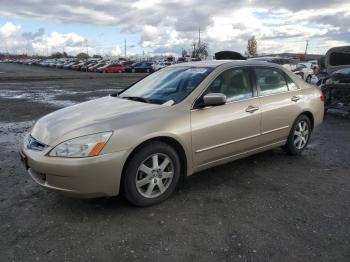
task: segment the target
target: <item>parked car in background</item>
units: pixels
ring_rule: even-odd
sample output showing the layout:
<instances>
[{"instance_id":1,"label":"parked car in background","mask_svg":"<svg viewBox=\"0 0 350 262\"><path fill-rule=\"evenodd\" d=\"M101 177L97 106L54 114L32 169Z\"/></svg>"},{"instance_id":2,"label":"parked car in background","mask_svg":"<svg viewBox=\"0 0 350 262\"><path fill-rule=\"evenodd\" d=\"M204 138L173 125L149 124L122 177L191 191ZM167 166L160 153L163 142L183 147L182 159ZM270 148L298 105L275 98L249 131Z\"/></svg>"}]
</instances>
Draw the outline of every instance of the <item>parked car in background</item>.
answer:
<instances>
[{"instance_id":1,"label":"parked car in background","mask_svg":"<svg viewBox=\"0 0 350 262\"><path fill-rule=\"evenodd\" d=\"M152 71L157 71L165 67L172 65L172 63L170 62L159 62L157 63L153 63L152 66Z\"/></svg>"},{"instance_id":2,"label":"parked car in background","mask_svg":"<svg viewBox=\"0 0 350 262\"><path fill-rule=\"evenodd\" d=\"M80 61L80 62L71 66L70 69L76 70L80 70L82 66L84 66L86 62L82 61Z\"/></svg>"},{"instance_id":3,"label":"parked car in background","mask_svg":"<svg viewBox=\"0 0 350 262\"><path fill-rule=\"evenodd\" d=\"M68 63L63 66L63 69L69 69L72 68L70 67L79 63L79 61L73 61L69 63Z\"/></svg>"},{"instance_id":4,"label":"parked car in background","mask_svg":"<svg viewBox=\"0 0 350 262\"><path fill-rule=\"evenodd\" d=\"M297 64L295 69L292 70L293 72L299 76L308 83L310 83L313 75L314 75L314 66L312 63L306 62L302 62Z\"/></svg>"},{"instance_id":5,"label":"parked car in background","mask_svg":"<svg viewBox=\"0 0 350 262\"><path fill-rule=\"evenodd\" d=\"M125 68L124 72L131 72L131 68L132 66L135 62L136 61L129 60L128 61L124 61L120 62L125 66Z\"/></svg>"},{"instance_id":6,"label":"parked car in background","mask_svg":"<svg viewBox=\"0 0 350 262\"><path fill-rule=\"evenodd\" d=\"M350 112L350 46L342 46L340 47L336 47L329 49L324 57L320 59L319 63L320 67L320 72L318 76L319 80L317 84L321 89L325 95L325 107L326 111L329 109L336 109L345 110Z\"/></svg>"},{"instance_id":7,"label":"parked car in background","mask_svg":"<svg viewBox=\"0 0 350 262\"><path fill-rule=\"evenodd\" d=\"M97 72L104 73L120 73L122 72L126 69L126 65L125 65L118 63L113 63L97 68Z\"/></svg>"},{"instance_id":8,"label":"parked car in background","mask_svg":"<svg viewBox=\"0 0 350 262\"><path fill-rule=\"evenodd\" d=\"M321 79L320 87L325 96L325 107L326 111L332 108L345 110L350 112L350 65L348 68L344 68L333 72L329 75Z\"/></svg>"},{"instance_id":9,"label":"parked car in background","mask_svg":"<svg viewBox=\"0 0 350 262\"><path fill-rule=\"evenodd\" d=\"M24 139L20 152L24 165L35 182L46 188L70 195L87 197L114 196L122 192L131 203L138 206L149 206L163 201L173 193L178 183L183 177L205 169L270 149L283 146L290 154L299 155L306 148L313 130L322 123L324 110L322 93L317 87L309 85L285 68L274 64L255 61L214 61L216 60L173 65L151 74L120 93L64 108L40 118Z\"/></svg>"},{"instance_id":10,"label":"parked car in background","mask_svg":"<svg viewBox=\"0 0 350 262\"><path fill-rule=\"evenodd\" d=\"M44 67L49 67L50 63L52 63L52 60L47 59L41 62L43 63L39 64Z\"/></svg>"},{"instance_id":11,"label":"parked car in background","mask_svg":"<svg viewBox=\"0 0 350 262\"><path fill-rule=\"evenodd\" d=\"M56 65L57 61L55 60L53 60L49 62L48 66L51 67L56 67Z\"/></svg>"},{"instance_id":12,"label":"parked car in background","mask_svg":"<svg viewBox=\"0 0 350 262\"><path fill-rule=\"evenodd\" d=\"M311 68L318 67L319 67L318 60L310 60L306 62L311 63Z\"/></svg>"},{"instance_id":13,"label":"parked car in background","mask_svg":"<svg viewBox=\"0 0 350 262\"><path fill-rule=\"evenodd\" d=\"M58 61L55 66L57 68L63 68L64 64L65 66L65 61Z\"/></svg>"},{"instance_id":14,"label":"parked car in background","mask_svg":"<svg viewBox=\"0 0 350 262\"><path fill-rule=\"evenodd\" d=\"M98 62L96 61L91 61L86 63L79 69L82 71L88 72L89 67L93 66L94 65L98 64Z\"/></svg>"},{"instance_id":15,"label":"parked car in background","mask_svg":"<svg viewBox=\"0 0 350 262\"><path fill-rule=\"evenodd\" d=\"M288 58L276 56L265 56L261 57L250 58L247 60L259 61L263 61L280 65L284 67L289 70L293 70L294 69L297 62L295 59Z\"/></svg>"},{"instance_id":16,"label":"parked car in background","mask_svg":"<svg viewBox=\"0 0 350 262\"><path fill-rule=\"evenodd\" d=\"M136 63L130 66L127 71L130 72L148 72L146 73L152 72L154 71L152 66L153 64L153 62L139 62L141 63Z\"/></svg>"},{"instance_id":17,"label":"parked car in background","mask_svg":"<svg viewBox=\"0 0 350 262\"><path fill-rule=\"evenodd\" d=\"M102 67L106 65L106 62L100 62L94 65L90 66L89 65L88 71L91 72L96 72L98 68Z\"/></svg>"},{"instance_id":18,"label":"parked car in background","mask_svg":"<svg viewBox=\"0 0 350 262\"><path fill-rule=\"evenodd\" d=\"M328 50L323 60L324 65L320 67L322 67L326 73L330 74L335 71L340 70L338 69L348 68L350 64L350 46L342 46L340 47L335 47Z\"/></svg>"}]
</instances>

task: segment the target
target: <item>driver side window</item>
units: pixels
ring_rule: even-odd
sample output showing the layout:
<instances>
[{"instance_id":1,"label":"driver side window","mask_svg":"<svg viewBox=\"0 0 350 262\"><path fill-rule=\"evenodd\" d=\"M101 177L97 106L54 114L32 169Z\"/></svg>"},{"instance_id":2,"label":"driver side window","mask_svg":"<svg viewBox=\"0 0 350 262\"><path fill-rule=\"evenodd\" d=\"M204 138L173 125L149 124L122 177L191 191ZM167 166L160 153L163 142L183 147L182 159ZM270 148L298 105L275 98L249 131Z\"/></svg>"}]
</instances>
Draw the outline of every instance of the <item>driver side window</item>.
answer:
<instances>
[{"instance_id":1,"label":"driver side window","mask_svg":"<svg viewBox=\"0 0 350 262\"><path fill-rule=\"evenodd\" d=\"M211 83L206 92L207 93L221 93L227 96L227 102L237 101L253 97L252 88L248 70L244 68L232 68L234 69L229 69L222 73Z\"/></svg>"}]
</instances>

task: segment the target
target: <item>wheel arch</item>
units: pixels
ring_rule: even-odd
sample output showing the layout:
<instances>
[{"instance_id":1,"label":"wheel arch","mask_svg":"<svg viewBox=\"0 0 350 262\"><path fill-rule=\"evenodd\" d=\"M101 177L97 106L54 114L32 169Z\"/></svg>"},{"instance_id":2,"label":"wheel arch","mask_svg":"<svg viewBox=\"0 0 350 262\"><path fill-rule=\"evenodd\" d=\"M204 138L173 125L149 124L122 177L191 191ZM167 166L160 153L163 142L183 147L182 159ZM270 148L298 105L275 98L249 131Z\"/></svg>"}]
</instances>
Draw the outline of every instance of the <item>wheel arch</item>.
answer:
<instances>
[{"instance_id":1,"label":"wheel arch","mask_svg":"<svg viewBox=\"0 0 350 262\"><path fill-rule=\"evenodd\" d=\"M138 145L132 149L132 150L127 157L123 165L121 176L121 182L120 184L121 188L119 189L123 190L123 181L126 169L126 168L134 155L142 148L148 145L153 142L162 142L167 144L174 148L174 149L177 153L180 159L181 170L180 175L181 175L179 183L180 184L187 175L188 162L188 158L186 154L186 152L183 146L179 141L172 137L168 136L160 136L156 137L150 138L142 142Z\"/></svg>"},{"instance_id":2,"label":"wheel arch","mask_svg":"<svg viewBox=\"0 0 350 262\"><path fill-rule=\"evenodd\" d=\"M298 115L296 119L302 115L306 115L310 120L311 127L312 131L314 127L314 117L311 111L306 111L302 112L302 113Z\"/></svg>"}]
</instances>

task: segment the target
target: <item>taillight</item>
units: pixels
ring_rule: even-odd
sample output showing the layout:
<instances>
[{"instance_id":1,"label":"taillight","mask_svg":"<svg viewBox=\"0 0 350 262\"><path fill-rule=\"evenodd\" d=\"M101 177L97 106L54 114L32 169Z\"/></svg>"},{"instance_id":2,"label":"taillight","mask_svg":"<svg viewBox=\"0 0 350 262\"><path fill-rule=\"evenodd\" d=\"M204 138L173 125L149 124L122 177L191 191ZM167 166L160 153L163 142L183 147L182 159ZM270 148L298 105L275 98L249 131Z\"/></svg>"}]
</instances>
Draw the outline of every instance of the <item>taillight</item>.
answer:
<instances>
[{"instance_id":1,"label":"taillight","mask_svg":"<svg viewBox=\"0 0 350 262\"><path fill-rule=\"evenodd\" d=\"M325 100L325 96L323 94L320 96L320 99L323 103Z\"/></svg>"}]
</instances>

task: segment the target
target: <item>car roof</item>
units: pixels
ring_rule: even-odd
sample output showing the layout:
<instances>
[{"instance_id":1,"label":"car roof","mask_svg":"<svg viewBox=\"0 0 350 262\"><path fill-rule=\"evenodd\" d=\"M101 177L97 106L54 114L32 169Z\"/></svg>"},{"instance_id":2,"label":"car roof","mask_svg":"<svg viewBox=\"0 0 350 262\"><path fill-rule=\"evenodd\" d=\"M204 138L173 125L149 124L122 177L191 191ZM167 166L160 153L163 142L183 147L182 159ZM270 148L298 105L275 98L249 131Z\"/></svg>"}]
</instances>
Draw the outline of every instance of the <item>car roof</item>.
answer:
<instances>
[{"instance_id":1,"label":"car roof","mask_svg":"<svg viewBox=\"0 0 350 262\"><path fill-rule=\"evenodd\" d=\"M192 67L210 67L215 68L225 64L226 65L230 64L234 66L243 66L264 65L278 67L276 64L267 62L266 61L252 60L204 60L206 61L202 61L188 62L176 64L169 66L170 67L181 67L185 66Z\"/></svg>"}]
</instances>

